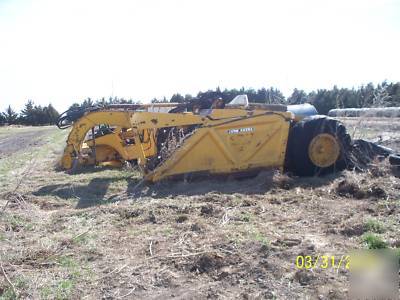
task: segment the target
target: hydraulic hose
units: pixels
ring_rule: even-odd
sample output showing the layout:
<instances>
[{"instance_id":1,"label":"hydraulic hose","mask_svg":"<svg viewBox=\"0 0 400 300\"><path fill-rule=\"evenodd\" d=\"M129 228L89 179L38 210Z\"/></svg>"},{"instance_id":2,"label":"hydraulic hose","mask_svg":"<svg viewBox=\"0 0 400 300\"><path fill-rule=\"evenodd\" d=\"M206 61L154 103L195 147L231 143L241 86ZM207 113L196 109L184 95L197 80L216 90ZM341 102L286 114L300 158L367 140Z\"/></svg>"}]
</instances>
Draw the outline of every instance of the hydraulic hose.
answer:
<instances>
[{"instance_id":1,"label":"hydraulic hose","mask_svg":"<svg viewBox=\"0 0 400 300\"><path fill-rule=\"evenodd\" d=\"M69 109L61 114L58 119L56 123L57 127L60 129L65 129L70 127L74 121L78 120L80 118L87 112L95 111L99 109L101 107L95 106L90 106L92 107L81 108L83 107Z\"/></svg>"}]
</instances>

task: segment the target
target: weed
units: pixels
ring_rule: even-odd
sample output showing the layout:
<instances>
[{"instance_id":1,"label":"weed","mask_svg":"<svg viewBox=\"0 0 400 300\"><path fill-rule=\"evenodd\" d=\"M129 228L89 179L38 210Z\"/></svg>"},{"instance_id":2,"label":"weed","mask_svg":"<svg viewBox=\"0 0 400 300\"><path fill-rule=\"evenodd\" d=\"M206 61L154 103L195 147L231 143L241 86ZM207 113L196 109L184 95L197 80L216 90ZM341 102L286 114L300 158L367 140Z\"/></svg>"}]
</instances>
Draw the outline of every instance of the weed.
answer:
<instances>
[{"instance_id":1,"label":"weed","mask_svg":"<svg viewBox=\"0 0 400 300\"><path fill-rule=\"evenodd\" d=\"M386 230L383 224L380 222L374 219L369 219L364 225L365 230L368 231L376 233L384 233Z\"/></svg>"},{"instance_id":2,"label":"weed","mask_svg":"<svg viewBox=\"0 0 400 300\"><path fill-rule=\"evenodd\" d=\"M42 299L70 299L75 283L73 280L69 279L65 279L60 281L54 286L47 286L42 288L40 293Z\"/></svg>"},{"instance_id":3,"label":"weed","mask_svg":"<svg viewBox=\"0 0 400 300\"><path fill-rule=\"evenodd\" d=\"M249 213L243 213L241 217L241 221L246 222L250 222L252 218L252 215Z\"/></svg>"},{"instance_id":4,"label":"weed","mask_svg":"<svg viewBox=\"0 0 400 300\"><path fill-rule=\"evenodd\" d=\"M240 206L242 204L242 200L243 199L234 197L231 201L232 201L232 205L235 206Z\"/></svg>"},{"instance_id":5,"label":"weed","mask_svg":"<svg viewBox=\"0 0 400 300\"><path fill-rule=\"evenodd\" d=\"M50 296L52 296L52 291L53 289L51 287L47 286L40 288L40 298L43 299L50 299Z\"/></svg>"},{"instance_id":6,"label":"weed","mask_svg":"<svg viewBox=\"0 0 400 300\"><path fill-rule=\"evenodd\" d=\"M82 265L79 263L73 258L69 256L62 256L57 259L60 266L66 268L69 274L68 278L71 279L75 279L77 280L81 275Z\"/></svg>"},{"instance_id":7,"label":"weed","mask_svg":"<svg viewBox=\"0 0 400 300\"><path fill-rule=\"evenodd\" d=\"M33 231L34 229L34 227L32 223L28 222L28 220L18 215L9 215L5 218L5 222L12 231L18 231L21 229L25 229L29 231Z\"/></svg>"},{"instance_id":8,"label":"weed","mask_svg":"<svg viewBox=\"0 0 400 300\"><path fill-rule=\"evenodd\" d=\"M369 249L382 249L387 248L387 243L380 237L371 233L368 233L364 234L362 239L368 248Z\"/></svg>"},{"instance_id":9,"label":"weed","mask_svg":"<svg viewBox=\"0 0 400 300\"><path fill-rule=\"evenodd\" d=\"M77 244L87 244L90 243L88 242L97 238L97 235L95 234L91 234L85 233L81 235L72 239L72 243L73 242Z\"/></svg>"},{"instance_id":10,"label":"weed","mask_svg":"<svg viewBox=\"0 0 400 300\"><path fill-rule=\"evenodd\" d=\"M68 256L61 256L57 258L57 262L59 265L67 270L68 274L67 278L61 280L51 285L41 288L40 293L42 299L70 299L74 288L77 282L81 276L81 267L79 263L72 257Z\"/></svg>"},{"instance_id":11,"label":"weed","mask_svg":"<svg viewBox=\"0 0 400 300\"><path fill-rule=\"evenodd\" d=\"M6 287L0 294L0 300L7 300L16 299L18 298L11 287ZM25 279L21 277L16 277L14 280L14 286L15 286L17 290L22 290L27 288L27 283Z\"/></svg>"},{"instance_id":12,"label":"weed","mask_svg":"<svg viewBox=\"0 0 400 300\"><path fill-rule=\"evenodd\" d=\"M63 267L74 268L78 266L78 264L72 257L66 256L60 256L57 260L58 264Z\"/></svg>"},{"instance_id":13,"label":"weed","mask_svg":"<svg viewBox=\"0 0 400 300\"><path fill-rule=\"evenodd\" d=\"M170 227L168 227L163 230L163 234L166 236L171 236L173 233L173 229Z\"/></svg>"},{"instance_id":14,"label":"weed","mask_svg":"<svg viewBox=\"0 0 400 300\"><path fill-rule=\"evenodd\" d=\"M10 300L17 299L17 297L15 293L14 292L11 287L8 287L3 290L1 295L0 296L0 300Z\"/></svg>"},{"instance_id":15,"label":"weed","mask_svg":"<svg viewBox=\"0 0 400 300\"><path fill-rule=\"evenodd\" d=\"M241 245L244 240L245 232L245 228L244 230L243 226L238 226L231 223L228 223L228 225L226 227L227 230L225 234L226 234L226 237L228 240L236 245Z\"/></svg>"},{"instance_id":16,"label":"weed","mask_svg":"<svg viewBox=\"0 0 400 300\"><path fill-rule=\"evenodd\" d=\"M253 239L261 243L262 245L267 246L269 245L269 242L267 238L258 231L257 230L253 232Z\"/></svg>"}]
</instances>

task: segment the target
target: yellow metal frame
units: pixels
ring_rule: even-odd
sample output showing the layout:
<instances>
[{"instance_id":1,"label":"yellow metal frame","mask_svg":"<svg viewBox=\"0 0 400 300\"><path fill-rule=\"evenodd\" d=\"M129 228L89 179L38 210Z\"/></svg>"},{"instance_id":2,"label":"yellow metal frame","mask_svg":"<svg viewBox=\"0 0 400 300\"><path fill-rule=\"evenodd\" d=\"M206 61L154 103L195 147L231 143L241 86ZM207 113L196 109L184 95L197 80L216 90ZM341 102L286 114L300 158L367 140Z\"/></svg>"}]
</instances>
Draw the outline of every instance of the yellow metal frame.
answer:
<instances>
[{"instance_id":1,"label":"yellow metal frame","mask_svg":"<svg viewBox=\"0 0 400 300\"><path fill-rule=\"evenodd\" d=\"M124 160L136 159L143 170L148 170L146 165L149 158L158 155L156 136L158 130L171 127L186 128L196 124L196 129L168 159L149 172L144 174L146 180L155 182L176 175L189 173L208 172L213 174L242 172L254 169L283 168L290 124L294 119L292 112L273 111L262 109L226 108L210 110L209 114L177 113L168 113L141 111L102 111L90 112L75 122L68 138L62 161L63 168L70 169L74 158L84 162L83 148L95 148L96 152L95 160L99 163L114 165ZM90 129L99 124L106 124L116 127L113 133L85 141L85 136ZM134 139L134 144L125 143L125 138ZM86 159L86 163L94 163L92 156L92 161Z\"/></svg>"},{"instance_id":2,"label":"yellow metal frame","mask_svg":"<svg viewBox=\"0 0 400 300\"><path fill-rule=\"evenodd\" d=\"M190 114L157 114L145 112L138 112L131 116L131 125L139 130L177 126L199 125L194 134L187 139L167 160L151 172L145 175L146 180L157 181L172 176L180 174L201 172L220 173L231 173L263 168L283 168L290 123L294 117L291 112L274 112L262 110L249 111L242 109L214 109L211 114L206 116ZM141 164L145 164L144 155Z\"/></svg>"},{"instance_id":3,"label":"yellow metal frame","mask_svg":"<svg viewBox=\"0 0 400 300\"><path fill-rule=\"evenodd\" d=\"M130 119L134 112L122 111L95 111L85 115L74 123L71 131L68 137L67 142L61 162L61 166L66 169L71 169L73 165L73 161L76 160L83 165L91 165L97 163L105 165L109 161L108 165L119 165L118 160L126 161L139 159L144 151L145 156L150 156L155 155L156 149L155 132L151 130L146 130L141 132L142 140L138 139L139 132L131 129L131 124ZM87 134L92 128L102 124L106 124L115 127L114 132L93 139L85 140ZM127 144L125 140L127 138L135 139L135 144ZM88 155L87 152L95 153L95 155ZM139 148L136 143L140 144ZM95 151L88 151L92 149Z\"/></svg>"}]
</instances>

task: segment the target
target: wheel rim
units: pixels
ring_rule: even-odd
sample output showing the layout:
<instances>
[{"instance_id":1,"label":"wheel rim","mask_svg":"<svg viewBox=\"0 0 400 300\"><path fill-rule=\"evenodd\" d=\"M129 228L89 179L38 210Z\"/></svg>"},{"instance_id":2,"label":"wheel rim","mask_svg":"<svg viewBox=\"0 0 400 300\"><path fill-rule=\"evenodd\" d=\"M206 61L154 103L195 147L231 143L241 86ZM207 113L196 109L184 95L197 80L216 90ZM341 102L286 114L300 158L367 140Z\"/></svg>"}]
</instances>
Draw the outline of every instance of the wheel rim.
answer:
<instances>
[{"instance_id":1,"label":"wheel rim","mask_svg":"<svg viewBox=\"0 0 400 300\"><path fill-rule=\"evenodd\" d=\"M309 145L308 150L309 157L313 164L317 166L322 168L331 166L336 162L339 157L340 153L340 148L339 144L337 140L332 134L323 133L315 136Z\"/></svg>"}]
</instances>

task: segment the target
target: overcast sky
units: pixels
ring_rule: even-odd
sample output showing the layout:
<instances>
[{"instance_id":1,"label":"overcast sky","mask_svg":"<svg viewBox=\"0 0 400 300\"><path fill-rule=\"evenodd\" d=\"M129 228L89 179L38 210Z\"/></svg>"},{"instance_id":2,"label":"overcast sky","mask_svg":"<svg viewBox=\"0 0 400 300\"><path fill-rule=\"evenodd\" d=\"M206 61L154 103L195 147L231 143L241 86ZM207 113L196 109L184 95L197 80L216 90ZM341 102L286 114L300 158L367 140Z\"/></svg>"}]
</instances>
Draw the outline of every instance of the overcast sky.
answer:
<instances>
[{"instance_id":1,"label":"overcast sky","mask_svg":"<svg viewBox=\"0 0 400 300\"><path fill-rule=\"evenodd\" d=\"M72 102L82 100L87 97L96 98L114 96L147 101L155 97L170 96L175 92L195 94L199 91L217 87L229 88L273 86L282 90L287 97L296 86L307 91L319 88L329 88L336 84L341 87L356 87L367 82L400 81L400 1L390 0L362 1L342 0L327 1L207 0L133 0L129 1L69 0L65 1L47 0L0 0L0 111L10 104L19 110L29 98L38 104L46 105L50 102L60 111L65 110Z\"/></svg>"}]
</instances>

